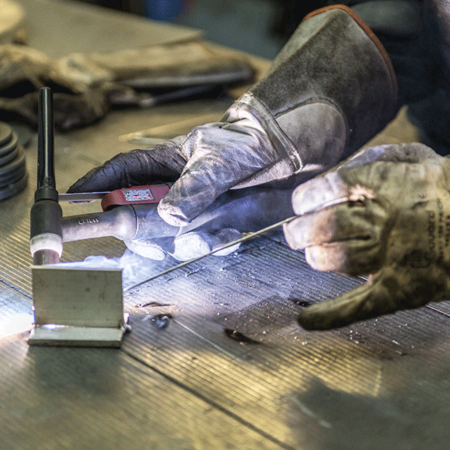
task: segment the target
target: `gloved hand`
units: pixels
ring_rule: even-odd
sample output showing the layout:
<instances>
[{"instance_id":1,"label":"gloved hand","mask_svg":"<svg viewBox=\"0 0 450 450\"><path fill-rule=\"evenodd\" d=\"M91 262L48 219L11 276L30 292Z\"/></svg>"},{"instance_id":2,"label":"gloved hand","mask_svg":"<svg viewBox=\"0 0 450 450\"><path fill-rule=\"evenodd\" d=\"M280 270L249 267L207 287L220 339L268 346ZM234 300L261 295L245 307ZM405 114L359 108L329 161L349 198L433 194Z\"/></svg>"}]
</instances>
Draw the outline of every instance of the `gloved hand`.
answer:
<instances>
[{"instance_id":1,"label":"gloved hand","mask_svg":"<svg viewBox=\"0 0 450 450\"><path fill-rule=\"evenodd\" d=\"M364 151L338 169L298 187L293 194L293 211L300 216L284 228L286 239L293 249L305 249L307 262L316 270L331 271L352 276L371 274L368 282L337 298L306 308L299 319L300 326L312 330L323 330L340 327L404 309L418 308L429 302L450 299L450 160L442 157L423 144L403 144L375 147Z\"/></svg>"},{"instance_id":2,"label":"gloved hand","mask_svg":"<svg viewBox=\"0 0 450 450\"><path fill-rule=\"evenodd\" d=\"M160 218L155 209L142 208L135 206L138 222L137 230L133 239L124 241L128 248L139 255L153 259L163 259L167 253L179 261L184 261L198 257L241 238L243 232L255 232L274 224L293 215L291 203L292 189L280 189L257 187L230 191L218 197L215 202L187 226L178 229L170 226ZM238 249L239 244L234 244L213 254L215 256L224 256Z\"/></svg>"},{"instance_id":3,"label":"gloved hand","mask_svg":"<svg viewBox=\"0 0 450 450\"><path fill-rule=\"evenodd\" d=\"M390 62L378 41L362 22L346 7L341 6L317 11L302 23L276 59L267 76L253 87L230 107L220 122L195 128L191 133L147 150L138 150L117 156L79 180L70 188L70 192L109 190L160 181L176 181L168 194L159 205L158 212L166 222L175 226L185 226L209 206L222 193L232 188L253 186L294 176L298 184L333 166L342 158L351 154L386 125L396 112L396 81Z\"/></svg>"}]
</instances>

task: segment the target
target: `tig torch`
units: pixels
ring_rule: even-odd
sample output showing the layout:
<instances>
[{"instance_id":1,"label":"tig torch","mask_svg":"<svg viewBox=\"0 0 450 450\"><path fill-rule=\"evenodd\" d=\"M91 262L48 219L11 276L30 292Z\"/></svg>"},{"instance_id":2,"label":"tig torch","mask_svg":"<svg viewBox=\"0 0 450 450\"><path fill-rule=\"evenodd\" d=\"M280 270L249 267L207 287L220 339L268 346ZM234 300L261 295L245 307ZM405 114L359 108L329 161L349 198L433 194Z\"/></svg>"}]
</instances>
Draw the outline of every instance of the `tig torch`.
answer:
<instances>
[{"instance_id":1,"label":"tig torch","mask_svg":"<svg viewBox=\"0 0 450 450\"><path fill-rule=\"evenodd\" d=\"M38 131L38 166L37 189L35 193L35 202L31 208L30 227L30 247L34 265L41 265L58 263L63 249L62 229L61 224L62 210L58 202L58 193L56 189L54 169L54 130L52 100L52 91L48 88L41 88L39 92Z\"/></svg>"},{"instance_id":2,"label":"tig torch","mask_svg":"<svg viewBox=\"0 0 450 450\"><path fill-rule=\"evenodd\" d=\"M41 265L58 263L63 251L63 242L111 236L124 241L136 242L177 236L201 227L210 232L218 231L225 228L233 228L250 232L254 235L264 232L266 227L274 228L282 224L281 220L292 216L291 199L291 189L278 189L255 187L225 192L216 199L214 203L188 225L180 228L167 224L158 214L157 205L170 189L171 183L165 183L120 189L110 192L65 194L58 194L55 184L54 165L54 132L52 108L52 94L50 88L42 88L39 93L38 166L38 184L35 196L35 202L31 210L31 232L30 247L34 265ZM101 198L102 212L63 217L59 201L68 201L72 203L85 203ZM220 250L215 248L214 253Z\"/></svg>"}]
</instances>

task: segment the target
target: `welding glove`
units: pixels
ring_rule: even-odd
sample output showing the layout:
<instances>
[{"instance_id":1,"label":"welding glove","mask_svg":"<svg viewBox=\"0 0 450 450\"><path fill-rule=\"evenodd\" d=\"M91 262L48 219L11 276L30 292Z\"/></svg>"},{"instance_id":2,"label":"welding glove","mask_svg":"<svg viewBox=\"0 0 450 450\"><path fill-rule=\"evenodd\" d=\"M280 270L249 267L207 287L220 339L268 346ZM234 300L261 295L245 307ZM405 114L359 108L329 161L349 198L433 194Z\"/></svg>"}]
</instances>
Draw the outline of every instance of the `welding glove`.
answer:
<instances>
[{"instance_id":1,"label":"welding glove","mask_svg":"<svg viewBox=\"0 0 450 450\"><path fill-rule=\"evenodd\" d=\"M240 243L230 244L242 237L243 232L250 233L266 228L293 215L291 199L293 189L280 189L257 187L252 187L244 189L229 191L218 197L215 202L187 226L178 229L174 237L154 238L166 234L165 230L169 227L159 216L155 210L151 210L138 230L134 238L124 241L128 248L139 255L156 260L162 259L168 254L181 262L201 256L214 250L213 256L224 256L238 249ZM225 249L217 250L225 245L229 245Z\"/></svg>"},{"instance_id":2,"label":"welding glove","mask_svg":"<svg viewBox=\"0 0 450 450\"><path fill-rule=\"evenodd\" d=\"M53 89L55 127L64 131L90 124L100 119L113 107L133 106L149 107L162 102L176 100L198 95L210 95L232 84L252 81L254 71L244 58L233 56L199 42L185 42L173 44L158 45L132 50L127 50L106 54L72 54L59 59L54 59L35 49L16 45L0 45L0 120L21 120L37 127L37 116L38 90L45 85Z\"/></svg>"},{"instance_id":3,"label":"welding glove","mask_svg":"<svg viewBox=\"0 0 450 450\"><path fill-rule=\"evenodd\" d=\"M242 236L241 232L234 228L228 228L217 230L209 230L207 226L194 231L186 232L181 232L180 236L173 238L149 239L136 239L124 241L128 249L141 256L154 260L164 260L167 254L179 261L187 261L204 255L214 250L217 250L212 256L225 256L239 249L240 243L233 245L222 250L217 249L225 246L231 242L239 240Z\"/></svg>"},{"instance_id":4,"label":"welding glove","mask_svg":"<svg viewBox=\"0 0 450 450\"><path fill-rule=\"evenodd\" d=\"M351 10L342 6L315 11L303 21L276 59L268 74L230 107L220 122L198 127L186 136L180 137L148 150L139 150L119 155L80 179L70 188L70 192L109 190L128 186L149 184L155 180L177 180L169 192L159 205L159 214L168 223L175 226L186 226L226 190L257 185L295 176L298 184L334 166L339 160L351 154L386 125L396 112L396 80L390 62L379 41Z\"/></svg>"},{"instance_id":5,"label":"welding glove","mask_svg":"<svg viewBox=\"0 0 450 450\"><path fill-rule=\"evenodd\" d=\"M370 274L369 281L354 290L334 299L306 308L299 319L300 325L309 330L324 330L343 326L400 310L420 307L431 301L450 300L450 159L440 156L427 146L416 143L375 147L364 151L341 167L298 187L293 193L293 210L299 217L284 227L286 240L293 249L305 249L306 260L314 269L354 276Z\"/></svg>"}]
</instances>

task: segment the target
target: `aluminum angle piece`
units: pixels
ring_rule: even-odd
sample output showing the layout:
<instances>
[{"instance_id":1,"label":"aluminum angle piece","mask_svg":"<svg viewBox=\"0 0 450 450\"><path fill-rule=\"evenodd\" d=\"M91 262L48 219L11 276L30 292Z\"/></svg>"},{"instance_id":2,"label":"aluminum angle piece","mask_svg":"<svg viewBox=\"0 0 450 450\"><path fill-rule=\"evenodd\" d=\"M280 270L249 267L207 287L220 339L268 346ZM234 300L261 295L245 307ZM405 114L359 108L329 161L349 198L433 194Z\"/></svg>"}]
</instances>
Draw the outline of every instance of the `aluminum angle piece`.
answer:
<instances>
[{"instance_id":1,"label":"aluminum angle piece","mask_svg":"<svg viewBox=\"0 0 450 450\"><path fill-rule=\"evenodd\" d=\"M120 347L123 336L127 328L128 315L123 313L122 271L118 269L77 269L52 266L32 266L32 284L34 315L35 319L28 342L31 345L65 346L100 347Z\"/></svg>"}]
</instances>

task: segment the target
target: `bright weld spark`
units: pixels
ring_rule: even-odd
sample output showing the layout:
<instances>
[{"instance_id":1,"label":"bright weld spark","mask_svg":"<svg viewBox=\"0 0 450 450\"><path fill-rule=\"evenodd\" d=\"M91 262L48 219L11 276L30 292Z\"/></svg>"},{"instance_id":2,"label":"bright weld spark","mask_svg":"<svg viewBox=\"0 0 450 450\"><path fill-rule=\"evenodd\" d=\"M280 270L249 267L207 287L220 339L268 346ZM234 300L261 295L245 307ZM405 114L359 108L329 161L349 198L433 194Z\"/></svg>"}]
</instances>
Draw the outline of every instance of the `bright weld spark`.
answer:
<instances>
[{"instance_id":1,"label":"bright weld spark","mask_svg":"<svg viewBox=\"0 0 450 450\"><path fill-rule=\"evenodd\" d=\"M33 320L33 315L24 313L20 313L11 317L3 318L0 322L0 339L6 337L27 331L31 328Z\"/></svg>"},{"instance_id":2,"label":"bright weld spark","mask_svg":"<svg viewBox=\"0 0 450 450\"><path fill-rule=\"evenodd\" d=\"M172 272L193 263L201 260L209 256L228 248L252 238L281 226L292 221L299 216L293 216L284 220L260 230L249 234L237 240L230 242L227 244L211 251L201 256L182 263L157 274L134 285L128 287L124 289L124 292L135 288L162 276Z\"/></svg>"}]
</instances>

